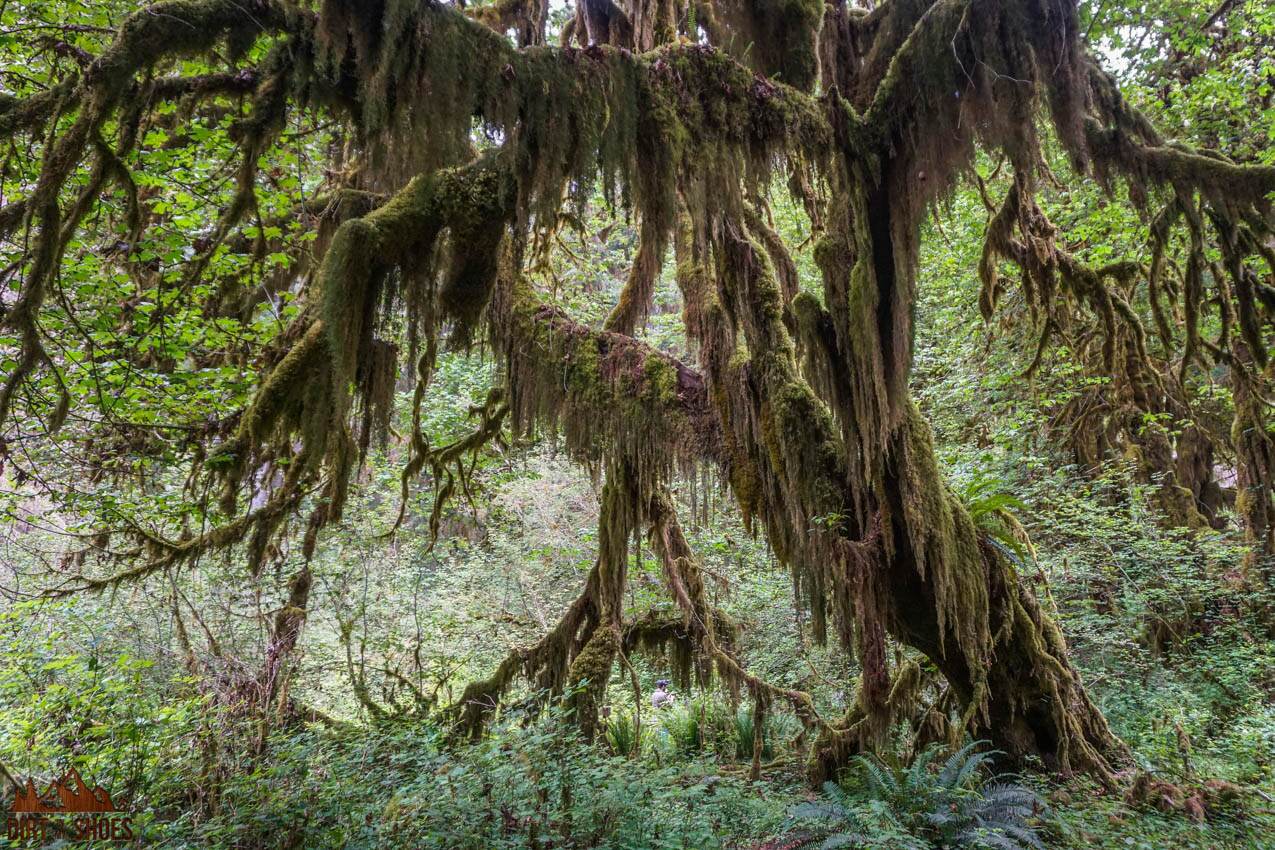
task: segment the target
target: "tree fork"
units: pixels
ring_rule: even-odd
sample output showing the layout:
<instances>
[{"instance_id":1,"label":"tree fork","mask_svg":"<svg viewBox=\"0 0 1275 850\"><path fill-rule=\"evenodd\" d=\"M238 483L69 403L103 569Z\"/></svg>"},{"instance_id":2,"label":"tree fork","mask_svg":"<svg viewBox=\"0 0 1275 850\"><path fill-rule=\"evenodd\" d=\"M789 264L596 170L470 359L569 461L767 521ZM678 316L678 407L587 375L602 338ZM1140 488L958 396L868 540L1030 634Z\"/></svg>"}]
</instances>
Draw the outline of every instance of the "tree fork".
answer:
<instances>
[{"instance_id":1,"label":"tree fork","mask_svg":"<svg viewBox=\"0 0 1275 850\"><path fill-rule=\"evenodd\" d=\"M901 374L859 375L865 386L851 390L830 388L824 397L845 398L877 386L883 407L877 430L851 429L860 438L841 449L828 412L793 367L793 352L782 324L781 293L762 249L727 222L709 230L721 236L714 248L720 291L737 314L708 303L689 303L697 288L684 285L688 312L711 317L700 341L707 354L709 383L722 420L733 432L727 444L765 447L742 459L751 473L736 466L732 484L757 479L757 491L774 499L757 501L779 555L808 580L816 609L830 597L843 643L854 643L864 668L857 693L865 715L884 715L892 688L873 629L881 628L927 655L944 673L962 705L961 727L989 737L1014 757L1039 754L1063 770L1090 769L1108 778L1125 753L1085 694L1056 625L1040 609L1007 562L981 541L972 520L941 479L926 426L905 399L890 413L891 385ZM889 340L910 333L910 315L900 319L894 311L911 307L892 287L910 285L893 275L893 249L863 251L849 289L829 288L829 305L843 291L851 304L874 304L874 310L848 310L846 317L866 315L875 337L854 339L876 351L897 351ZM712 352L713 341L733 338L733 333L710 325L733 320L748 340L750 368L743 371L730 352ZM814 777L831 776L848 752L829 747L815 756ZM786 529L811 526L815 516L841 516L842 526L800 537ZM825 276L832 288L846 271L825 251ZM679 269L695 268L694 239L683 239ZM862 457L867 481L847 475L846 457ZM877 513L884 530L874 540L865 510ZM891 230L877 221L864 238L880 238ZM809 321L818 306L799 307ZM853 421L854 411L840 410L842 421ZM768 385L762 397L753 388Z\"/></svg>"}]
</instances>

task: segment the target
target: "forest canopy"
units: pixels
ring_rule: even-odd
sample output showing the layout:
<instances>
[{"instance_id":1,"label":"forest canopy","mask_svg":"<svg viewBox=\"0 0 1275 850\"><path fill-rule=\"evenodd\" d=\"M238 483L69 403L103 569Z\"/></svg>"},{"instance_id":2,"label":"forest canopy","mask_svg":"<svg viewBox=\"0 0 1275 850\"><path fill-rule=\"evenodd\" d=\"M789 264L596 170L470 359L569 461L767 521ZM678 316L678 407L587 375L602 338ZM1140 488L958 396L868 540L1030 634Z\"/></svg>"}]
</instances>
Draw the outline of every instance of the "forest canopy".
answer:
<instances>
[{"instance_id":1,"label":"forest canopy","mask_svg":"<svg viewBox=\"0 0 1275 850\"><path fill-rule=\"evenodd\" d=\"M116 713L150 717L133 735L129 795L150 803L156 840L236 846L344 846L349 828L259 799L262 764L358 779L354 750L412 753L457 771L520 770L541 746L643 781L680 738L659 694L679 693L693 751L739 763L740 806L774 769L825 794L821 810L793 809L787 840L834 846L1041 846L1042 835L1073 840L1036 791L1002 777L1019 770L1209 830L1269 827L1275 592L1275 326L1275 14L1258 2L1077 3L1072 0L886 0L861 7L813 0L493 0L199 0L90 4L54 0L0 5L0 506L5 518L6 717L64 726L12 765L16 744L0 739L6 780L68 764L104 767ZM423 814L421 846L608 846L627 815L585 815L563 774L509 780L556 787L519 806L474 799L450 812L428 788L401 804ZM868 795L937 801L907 845L799 824L859 819ZM1263 740L1250 768L1219 751L1197 770L1192 749L1230 725ZM236 799L286 825L248 839L232 813ZM757 812L755 834L704 828L724 847L784 831ZM1119 693L1158 676L1154 710ZM165 747L196 741L190 762L159 767ZM708 733L710 704L737 739L728 748ZM105 688L98 652L126 659ZM443 835L471 806L475 833Z\"/></svg>"}]
</instances>

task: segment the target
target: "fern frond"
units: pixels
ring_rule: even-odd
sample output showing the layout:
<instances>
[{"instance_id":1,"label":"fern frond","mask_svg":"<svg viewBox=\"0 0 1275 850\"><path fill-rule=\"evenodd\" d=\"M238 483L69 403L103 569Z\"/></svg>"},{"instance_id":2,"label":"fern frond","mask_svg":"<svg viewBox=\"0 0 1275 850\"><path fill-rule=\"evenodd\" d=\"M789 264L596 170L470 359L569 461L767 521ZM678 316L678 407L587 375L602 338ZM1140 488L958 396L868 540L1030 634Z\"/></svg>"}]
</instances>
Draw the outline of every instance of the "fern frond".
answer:
<instances>
[{"instance_id":1,"label":"fern frond","mask_svg":"<svg viewBox=\"0 0 1275 850\"><path fill-rule=\"evenodd\" d=\"M955 752L946 760L938 776L937 783L944 788L954 788L959 786L963 777L968 776L967 766L973 757L978 759L978 755L972 755L977 747L987 742L980 740L969 743Z\"/></svg>"},{"instance_id":2,"label":"fern frond","mask_svg":"<svg viewBox=\"0 0 1275 850\"><path fill-rule=\"evenodd\" d=\"M822 785L823 792L828 796L838 800L843 800L847 797L845 791L838 783L831 781L825 781Z\"/></svg>"},{"instance_id":3,"label":"fern frond","mask_svg":"<svg viewBox=\"0 0 1275 850\"><path fill-rule=\"evenodd\" d=\"M849 822L854 820L853 813L843 805L837 802L809 801L797 805L791 812L792 819L796 820L807 821L811 820L828 822L833 821L845 821Z\"/></svg>"},{"instance_id":4,"label":"fern frond","mask_svg":"<svg viewBox=\"0 0 1275 850\"><path fill-rule=\"evenodd\" d=\"M1042 800L1034 791L1020 784L1009 782L986 783L981 790L981 801L980 810L988 810L992 808L1002 808L1022 811L1030 815L1035 808L1042 805Z\"/></svg>"},{"instance_id":5,"label":"fern frond","mask_svg":"<svg viewBox=\"0 0 1275 850\"><path fill-rule=\"evenodd\" d=\"M941 745L932 744L917 755L905 774L904 788L912 792L931 784L933 780L929 773L929 766L941 751Z\"/></svg>"},{"instance_id":6,"label":"fern frond","mask_svg":"<svg viewBox=\"0 0 1275 850\"><path fill-rule=\"evenodd\" d=\"M867 756L858 756L857 760L863 768L869 789L874 795L893 798L898 795L901 789L898 777L887 767L876 758Z\"/></svg>"},{"instance_id":7,"label":"fern frond","mask_svg":"<svg viewBox=\"0 0 1275 850\"><path fill-rule=\"evenodd\" d=\"M1026 850L1012 838L1001 832L984 830L979 828L972 828L958 833L954 840L957 847L971 847L988 848L988 850Z\"/></svg>"},{"instance_id":8,"label":"fern frond","mask_svg":"<svg viewBox=\"0 0 1275 850\"><path fill-rule=\"evenodd\" d=\"M1004 833L1016 841L1021 847L1030 850L1045 850L1045 845L1034 828L1024 826L1008 824L1001 827Z\"/></svg>"}]
</instances>

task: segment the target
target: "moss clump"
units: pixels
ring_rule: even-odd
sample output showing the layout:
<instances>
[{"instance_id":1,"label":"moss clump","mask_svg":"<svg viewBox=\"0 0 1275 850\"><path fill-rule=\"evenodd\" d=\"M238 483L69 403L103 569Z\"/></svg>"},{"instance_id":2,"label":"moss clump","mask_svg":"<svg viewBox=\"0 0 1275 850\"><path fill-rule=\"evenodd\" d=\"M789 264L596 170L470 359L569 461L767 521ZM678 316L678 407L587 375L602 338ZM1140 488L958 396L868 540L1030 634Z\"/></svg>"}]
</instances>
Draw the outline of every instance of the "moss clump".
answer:
<instances>
[{"instance_id":1,"label":"moss clump","mask_svg":"<svg viewBox=\"0 0 1275 850\"><path fill-rule=\"evenodd\" d=\"M750 65L759 74L775 79L804 91L813 91L819 74L818 37L824 14L824 3L820 0L717 0L708 27L715 42Z\"/></svg>"},{"instance_id":2,"label":"moss clump","mask_svg":"<svg viewBox=\"0 0 1275 850\"><path fill-rule=\"evenodd\" d=\"M567 678L570 695L569 704L585 738L591 741L597 730L598 712L604 698L619 645L615 632L605 626L595 630L584 647L572 662Z\"/></svg>"},{"instance_id":3,"label":"moss clump","mask_svg":"<svg viewBox=\"0 0 1275 850\"><path fill-rule=\"evenodd\" d=\"M677 404L679 388L678 371L674 362L664 357L653 354L645 358L643 382L648 389L648 401L663 406Z\"/></svg>"},{"instance_id":4,"label":"moss clump","mask_svg":"<svg viewBox=\"0 0 1275 850\"><path fill-rule=\"evenodd\" d=\"M287 34L253 84L252 113L239 125L245 163L219 232L229 229L254 203L258 155L296 102L332 111L356 127L348 146L360 156L347 182L391 200L333 232L302 316L281 340L254 400L212 465L234 493L262 469L288 468L265 506L186 543L146 540L162 566L245 537L257 561L304 498L320 485L302 551L308 556L321 526L338 518L359 450L384 427L398 356L389 328L401 307L422 399L442 337L469 346L485 317L507 387L490 395L474 434L451 446L431 447L415 414L408 474L430 467L438 484L435 513L465 475L458 459L500 436L507 415L515 432L561 431L571 455L606 473L598 560L584 591L545 640L513 654L461 701L464 724L476 727L520 674L554 692L587 680L577 702L588 724L626 629L622 609L629 535L649 523L685 633L728 682L750 691L759 723L770 701L783 698L809 720L809 698L751 677L726 646L726 623L706 605L699 573L659 485L706 459L722 465L751 526L758 519L823 636L826 621L863 664L854 722L824 728L830 751L877 738L885 721L917 698L912 668L888 664L888 639L916 646L941 672L962 721L947 732L988 731L1005 750L1105 772L1122 753L1070 667L1060 633L943 485L928 433L908 398L919 226L929 206L948 192L978 143L1005 154L1016 188L994 221L981 270L989 314L1005 285L996 266L1018 263L1039 329L1038 353L1082 304L1100 333L1102 369L1123 369L1121 388L1137 411L1164 392L1131 291L1144 274L1136 263L1091 270L1056 247L1053 228L1031 197L1042 158L1037 128L1042 104L1072 161L1107 183L1123 178L1141 205L1158 184L1173 188L1175 209L1156 218L1150 304L1167 361L1178 332L1167 319L1182 311L1180 384L1206 353L1233 375L1243 512L1255 540L1272 549L1270 436L1261 404L1272 379L1262 335L1275 294L1254 268L1271 260L1267 200L1275 174L1166 144L1083 54L1075 3L895 0L866 12L834 7L823 49L825 98L813 99L823 4L815 0L724 0L703 9L708 46L677 4L625 11L607 0L582 4L574 35L586 49L515 48L505 36L445 5L411 0L324 0L317 16L292 4L259 3L247 17L240 2L174 0L128 18L115 43L58 102L0 103L0 126L33 128L54 112L68 116L48 133L37 185L0 227L33 226L22 291L3 321L22 338L22 355L0 394L1 423L17 388L51 360L41 347L37 315L71 235L113 179L132 194L124 162L144 110L124 108L134 82L160 60L226 44L236 56L261 31ZM522 271L597 191L639 215L642 237L628 286L605 331L586 328L536 298ZM634 341L671 233L687 318L704 374ZM763 198L781 169L825 234L816 251L824 298L797 298L795 266L769 223ZM1177 448L1150 429L1136 448L1146 466L1163 465ZM544 4L518 12L528 45L543 19ZM1196 495L1187 475L1165 494L1185 504ZM1188 258L1180 282L1168 271L1175 250ZM95 158L82 187L72 178L86 157ZM1214 303L1220 335L1205 339ZM515 8L503 2L492 13L504 22Z\"/></svg>"}]
</instances>

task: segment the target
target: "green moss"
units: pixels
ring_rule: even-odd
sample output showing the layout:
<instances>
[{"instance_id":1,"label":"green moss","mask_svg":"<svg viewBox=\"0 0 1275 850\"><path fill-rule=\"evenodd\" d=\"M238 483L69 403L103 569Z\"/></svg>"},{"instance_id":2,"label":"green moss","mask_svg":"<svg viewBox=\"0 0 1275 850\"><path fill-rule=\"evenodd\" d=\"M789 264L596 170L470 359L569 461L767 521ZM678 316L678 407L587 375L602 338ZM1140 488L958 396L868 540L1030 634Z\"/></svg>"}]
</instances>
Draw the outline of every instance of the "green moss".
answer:
<instances>
[{"instance_id":1,"label":"green moss","mask_svg":"<svg viewBox=\"0 0 1275 850\"><path fill-rule=\"evenodd\" d=\"M576 720L587 740L591 739L597 731L598 711L602 703L610 679L611 671L618 649L618 641L614 632L606 626L598 626L571 665L567 680L571 695L568 704L574 709Z\"/></svg>"},{"instance_id":2,"label":"green moss","mask_svg":"<svg viewBox=\"0 0 1275 850\"><path fill-rule=\"evenodd\" d=\"M786 380L772 382L768 395L776 432L777 451L787 460L776 465L778 471L786 466L802 471L795 477L802 489L803 508L810 517L836 513L841 509L840 489L834 483L844 467L841 451L833 437L835 433L828 410L805 383L786 376Z\"/></svg>"},{"instance_id":3,"label":"green moss","mask_svg":"<svg viewBox=\"0 0 1275 850\"><path fill-rule=\"evenodd\" d=\"M644 382L648 399L660 405L670 405L676 403L678 392L678 376L676 367L667 358L653 354L646 357L644 361Z\"/></svg>"},{"instance_id":4,"label":"green moss","mask_svg":"<svg viewBox=\"0 0 1275 850\"><path fill-rule=\"evenodd\" d=\"M566 372L566 385L574 397L573 402L579 405L594 407L600 406L610 400L607 384L603 378L601 367L602 358L599 349L599 340L591 335L575 339L569 339L574 345L564 352L563 364Z\"/></svg>"}]
</instances>

